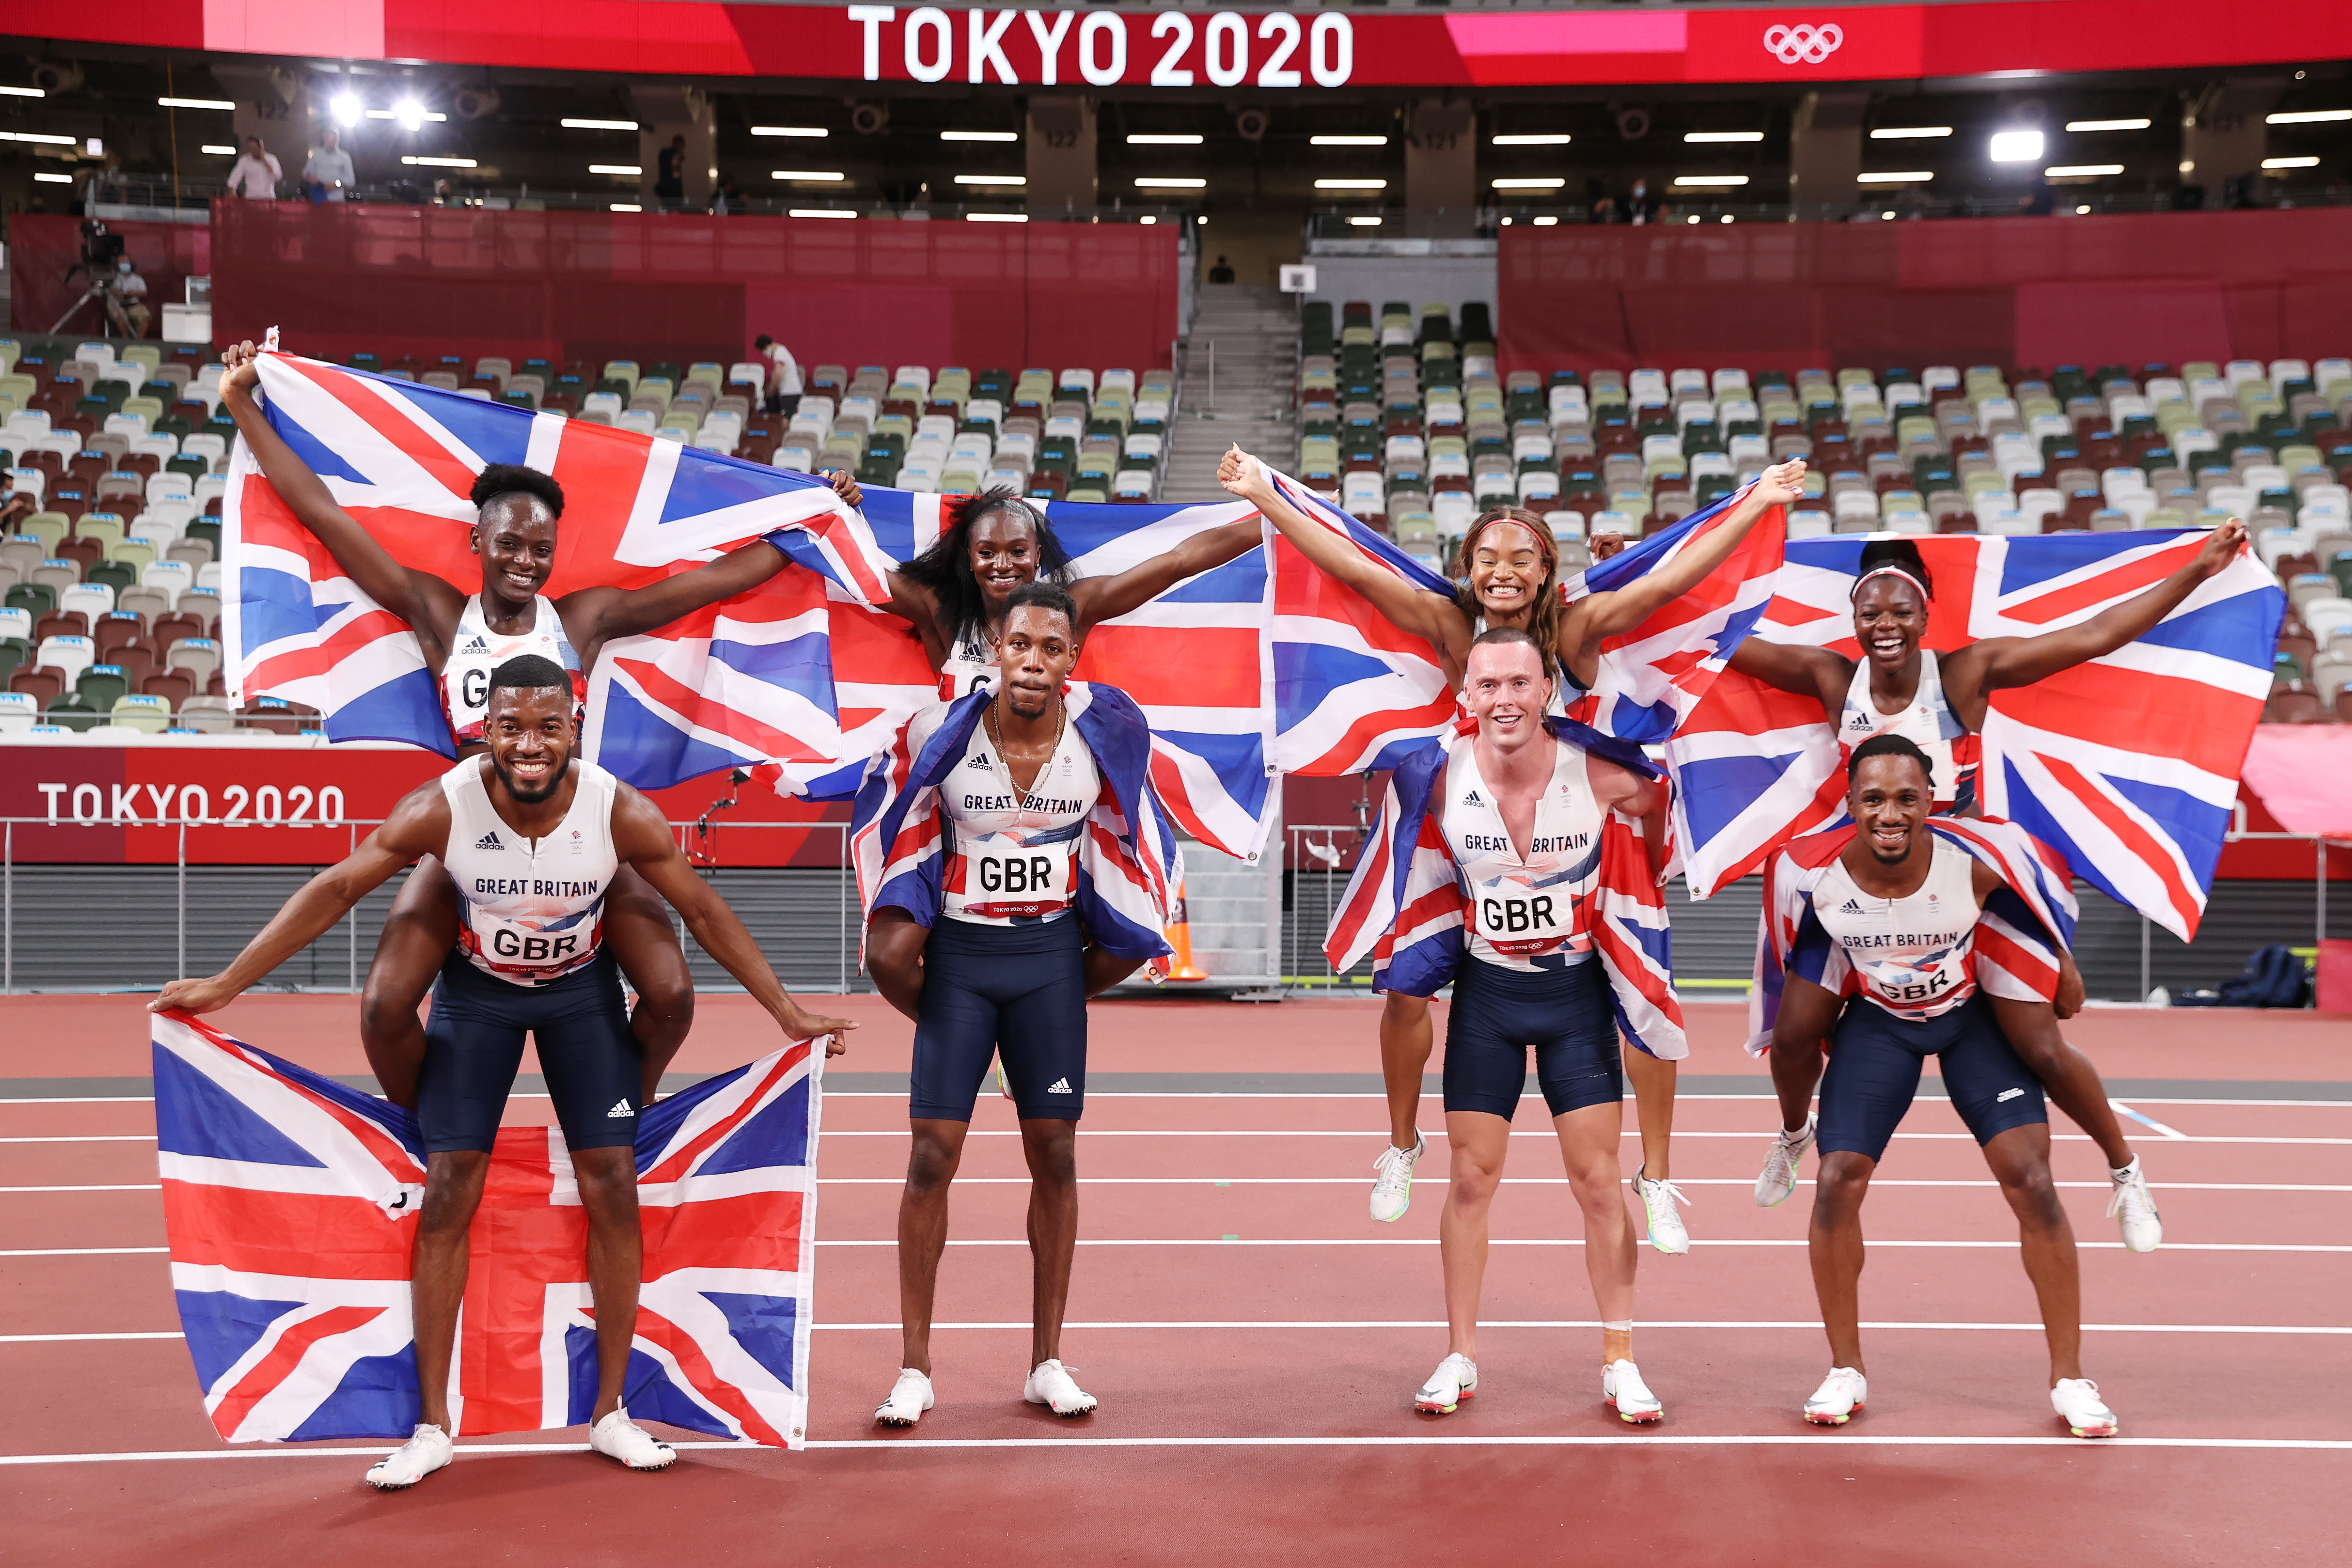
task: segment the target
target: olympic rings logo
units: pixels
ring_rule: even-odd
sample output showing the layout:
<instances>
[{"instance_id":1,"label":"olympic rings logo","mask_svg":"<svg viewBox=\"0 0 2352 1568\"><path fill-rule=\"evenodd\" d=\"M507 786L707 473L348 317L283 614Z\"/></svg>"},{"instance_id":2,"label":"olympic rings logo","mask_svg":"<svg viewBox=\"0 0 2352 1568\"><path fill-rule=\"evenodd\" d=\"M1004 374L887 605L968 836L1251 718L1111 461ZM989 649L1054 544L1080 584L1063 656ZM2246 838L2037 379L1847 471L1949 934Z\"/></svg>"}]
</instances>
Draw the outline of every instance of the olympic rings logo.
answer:
<instances>
[{"instance_id":1,"label":"olympic rings logo","mask_svg":"<svg viewBox=\"0 0 2352 1568\"><path fill-rule=\"evenodd\" d=\"M1833 23L1816 27L1810 25L1773 26L1763 34L1763 45L1782 65L1822 64L1843 45L1844 36L1842 27Z\"/></svg>"}]
</instances>

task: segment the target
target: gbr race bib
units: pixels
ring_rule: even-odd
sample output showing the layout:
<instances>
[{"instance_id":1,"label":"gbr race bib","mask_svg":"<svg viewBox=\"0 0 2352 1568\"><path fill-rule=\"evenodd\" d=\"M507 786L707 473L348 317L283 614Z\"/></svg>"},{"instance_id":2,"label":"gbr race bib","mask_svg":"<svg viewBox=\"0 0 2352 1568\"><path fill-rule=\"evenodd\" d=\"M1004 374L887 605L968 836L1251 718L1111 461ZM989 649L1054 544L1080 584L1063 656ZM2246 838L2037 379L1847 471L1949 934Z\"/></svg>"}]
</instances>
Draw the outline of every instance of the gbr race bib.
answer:
<instances>
[{"instance_id":1,"label":"gbr race bib","mask_svg":"<svg viewBox=\"0 0 2352 1568\"><path fill-rule=\"evenodd\" d=\"M1499 953L1525 957L1552 952L1571 941L1577 930L1575 899L1568 892L1536 889L1508 878L1477 885L1472 900L1476 933Z\"/></svg>"}]
</instances>

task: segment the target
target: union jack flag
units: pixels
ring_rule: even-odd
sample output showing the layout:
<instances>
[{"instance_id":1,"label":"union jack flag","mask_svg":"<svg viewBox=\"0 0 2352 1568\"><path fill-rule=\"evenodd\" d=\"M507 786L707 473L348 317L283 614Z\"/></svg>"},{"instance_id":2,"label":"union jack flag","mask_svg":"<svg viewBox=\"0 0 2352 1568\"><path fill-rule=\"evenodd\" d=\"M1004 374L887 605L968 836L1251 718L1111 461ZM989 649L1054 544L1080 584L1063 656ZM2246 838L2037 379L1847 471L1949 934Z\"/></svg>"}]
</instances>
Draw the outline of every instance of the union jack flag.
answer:
<instances>
[{"instance_id":1,"label":"union jack flag","mask_svg":"<svg viewBox=\"0 0 2352 1568\"><path fill-rule=\"evenodd\" d=\"M1335 973L1344 973L1369 953L1374 958L1374 989L1427 997L1452 981L1464 954L1466 897L1464 877L1444 839L1439 812L1431 811L1433 786L1449 751L1444 741L1430 738L1395 762L1384 793L1381 814L1366 840L1327 933L1325 952ZM1653 1058L1678 1059L1689 1052L1680 1005L1673 986L1670 929L1660 880L1638 821L1612 810L1602 826L1598 880L1588 924L1593 946L1610 981L1615 1015L1624 1035ZM1555 715L1546 721L1554 736L1655 777L1639 749Z\"/></svg>"},{"instance_id":2,"label":"union jack flag","mask_svg":"<svg viewBox=\"0 0 2352 1568\"><path fill-rule=\"evenodd\" d=\"M2187 941L2194 935L2234 808L2239 772L2270 687L2273 654L2285 599L2275 579L2249 554L2202 584L2150 634L2114 653L2028 686L1993 692L1981 734L1978 794L1986 816L2019 822L2084 879ZM1775 847L1844 819L1842 751L1817 700L1778 691L1735 671L1725 675L1665 747L1676 784L1676 833L1694 899L1758 868ZM1916 540L1937 584L1925 646L1940 652L1993 637L2032 637L2082 621L2150 587L2194 558L2209 534L2171 531L2019 537L1933 536ZM1850 596L1866 535L1795 541L1757 635L1856 657Z\"/></svg>"},{"instance_id":3,"label":"union jack flag","mask_svg":"<svg viewBox=\"0 0 2352 1568\"><path fill-rule=\"evenodd\" d=\"M1065 697L1071 726L1092 752L1103 785L1079 840L1075 905L1095 942L1114 955L1158 960L1171 952L1164 934L1182 871L1181 850L1151 782L1151 737L1140 708L1114 687L1074 680ZM947 846L938 787L964 755L992 697L984 689L918 712L874 763L856 801L850 847L866 915L885 905L903 909L928 929L940 918Z\"/></svg>"},{"instance_id":4,"label":"union jack flag","mask_svg":"<svg viewBox=\"0 0 2352 1568\"><path fill-rule=\"evenodd\" d=\"M1267 615L1268 574L1262 552L1253 552L1186 581L1136 611L1103 623L1088 633L1076 675L1124 691L1142 708L1151 730L1150 779L1171 820L1190 837L1238 858L1255 860L1280 800L1268 765L1266 699L1261 634ZM808 785L813 796L855 795L865 775L865 759L883 753L914 712L938 698L939 680L904 620L856 604L837 587L831 594L833 656L847 768ZM1245 504L1118 505L1057 502L1041 503L1077 578L1116 574L1202 532L1252 515ZM860 510L883 552L898 561L910 560L935 543L942 531L941 496L868 487Z\"/></svg>"},{"instance_id":5,"label":"union jack flag","mask_svg":"<svg viewBox=\"0 0 2352 1568\"><path fill-rule=\"evenodd\" d=\"M1988 897L1970 938L1966 967L1973 985L1993 995L2024 1001L2049 1001L2057 994L2063 949L2070 946L2078 911L2066 866L2056 853L2014 823L1937 816L1926 825L1937 840L1953 845L1994 870L2003 883ZM1768 1051L1787 973L1792 972L1843 997L1859 994L1864 984L1840 945L1831 940L1812 911L1812 896L1822 879L1859 830L1849 824L1781 846L1768 864L1750 1009L1749 1053L1759 1058Z\"/></svg>"},{"instance_id":6,"label":"union jack flag","mask_svg":"<svg viewBox=\"0 0 2352 1568\"><path fill-rule=\"evenodd\" d=\"M407 1280L426 1155L409 1112L250 1047L185 1014L163 1014L152 1022L159 1156L174 1291L208 1415L229 1442L407 1436L420 1415ZM796 1448L804 1446L820 1089L819 1047L801 1042L658 1102L641 1115L635 1154L646 1250L640 1310L625 1394L631 1415L721 1437ZM594 1329L586 1279L586 1221L560 1131L512 1126L499 1131L485 1197L476 1218L448 1402L460 1436L579 1426L590 1417L595 1387Z\"/></svg>"},{"instance_id":7,"label":"union jack flag","mask_svg":"<svg viewBox=\"0 0 2352 1568\"><path fill-rule=\"evenodd\" d=\"M810 572L782 571L758 588L653 634L608 643L591 679L586 753L638 788L657 788L724 767L775 763L795 779L836 764L842 756L824 619L827 584L866 604L887 597L887 562L823 481L646 436L274 353L259 361L267 414L274 428L324 481L336 501L404 564L469 587L480 575L467 545L472 480L489 463L521 463L554 475L568 499L550 595L596 585L641 586L763 537ZM240 441L232 458L223 511L224 617L233 692L279 696L320 709L330 739L392 739L454 755L450 731L413 630L359 590L259 475Z\"/></svg>"},{"instance_id":8,"label":"union jack flag","mask_svg":"<svg viewBox=\"0 0 2352 1568\"><path fill-rule=\"evenodd\" d=\"M1428 642L1397 629L1360 595L1330 579L1277 536L1270 658L1276 709L1274 757L1283 771L1318 777L1391 767L1413 744L1452 725L1458 710L1442 662ZM1603 641L1595 691L1570 710L1601 733L1639 744L1658 744L1693 711L1765 609L1781 560L1786 515L1777 509L1757 521L1721 568L1632 630ZM1566 599L1622 587L1665 564L1724 522L1743 489L1565 582ZM1348 540L1362 555L1420 588L1452 598L1455 586L1296 481L1270 475L1302 511Z\"/></svg>"}]
</instances>

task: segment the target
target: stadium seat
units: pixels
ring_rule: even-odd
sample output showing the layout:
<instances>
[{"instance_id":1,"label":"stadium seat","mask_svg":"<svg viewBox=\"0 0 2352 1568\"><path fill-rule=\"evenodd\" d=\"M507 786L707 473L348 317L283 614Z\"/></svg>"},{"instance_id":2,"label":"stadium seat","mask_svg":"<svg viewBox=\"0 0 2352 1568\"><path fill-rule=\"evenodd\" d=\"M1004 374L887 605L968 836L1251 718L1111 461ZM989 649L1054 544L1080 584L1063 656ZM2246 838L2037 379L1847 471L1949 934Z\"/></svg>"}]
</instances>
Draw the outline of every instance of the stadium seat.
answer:
<instances>
[{"instance_id":1,"label":"stadium seat","mask_svg":"<svg viewBox=\"0 0 2352 1568\"><path fill-rule=\"evenodd\" d=\"M163 698L150 695L123 695L113 703L110 715L111 723L148 734L160 734L170 723L171 709Z\"/></svg>"},{"instance_id":2,"label":"stadium seat","mask_svg":"<svg viewBox=\"0 0 2352 1568\"><path fill-rule=\"evenodd\" d=\"M206 734L230 733L236 730L236 722L234 709L228 698L197 694L178 704L177 718L181 726Z\"/></svg>"},{"instance_id":3,"label":"stadium seat","mask_svg":"<svg viewBox=\"0 0 2352 1568\"><path fill-rule=\"evenodd\" d=\"M197 679L207 679L221 668L222 650L219 644L207 637L183 637L169 644L164 653L167 669L185 670Z\"/></svg>"}]
</instances>

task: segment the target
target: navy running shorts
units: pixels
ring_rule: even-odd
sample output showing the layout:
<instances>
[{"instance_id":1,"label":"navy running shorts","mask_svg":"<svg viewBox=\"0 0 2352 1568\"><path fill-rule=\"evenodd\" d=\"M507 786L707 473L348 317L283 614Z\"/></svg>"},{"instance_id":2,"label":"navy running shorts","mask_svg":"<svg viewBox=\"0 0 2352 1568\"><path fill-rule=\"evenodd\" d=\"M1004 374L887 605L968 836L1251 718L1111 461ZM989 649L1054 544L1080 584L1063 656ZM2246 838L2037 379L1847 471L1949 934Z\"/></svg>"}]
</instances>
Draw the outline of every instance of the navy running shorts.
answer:
<instances>
[{"instance_id":1,"label":"navy running shorts","mask_svg":"<svg viewBox=\"0 0 2352 1568\"><path fill-rule=\"evenodd\" d=\"M634 1145L638 1125L643 1059L631 1032L617 966L608 948L588 964L544 986L526 987L485 973L457 952L448 956L434 988L415 1112L429 1152L489 1151L521 1061L525 1035L532 1035L566 1145L571 1151Z\"/></svg>"},{"instance_id":2,"label":"navy running shorts","mask_svg":"<svg viewBox=\"0 0 2352 1568\"><path fill-rule=\"evenodd\" d=\"M1998 1026L1990 1000L1980 992L1958 1006L1927 1021L1909 1022L1859 996L1849 1001L1837 1025L1819 1096L1818 1146L1821 1152L1855 1152L1878 1161L1915 1097L1926 1058L1938 1056L1947 1093L1980 1146L2012 1127L2048 1121L2042 1086L2012 1048Z\"/></svg>"},{"instance_id":3,"label":"navy running shorts","mask_svg":"<svg viewBox=\"0 0 2352 1568\"><path fill-rule=\"evenodd\" d=\"M992 1056L1001 1058L1020 1119L1079 1119L1084 1104L1087 1034L1081 921L1073 914L1055 921L1008 926L985 925L941 916L928 935L910 1082L910 1117L969 1121Z\"/></svg>"},{"instance_id":4,"label":"navy running shorts","mask_svg":"<svg viewBox=\"0 0 2352 1568\"><path fill-rule=\"evenodd\" d=\"M1622 1092L1622 1068L1609 986L1597 958L1558 970L1530 973L1508 969L1465 955L1457 968L1448 1016L1443 1071L1444 1110L1484 1111L1510 1120L1524 1091L1529 1047L1533 1047L1538 1084L1552 1117L1591 1105L1619 1101Z\"/></svg>"}]
</instances>

